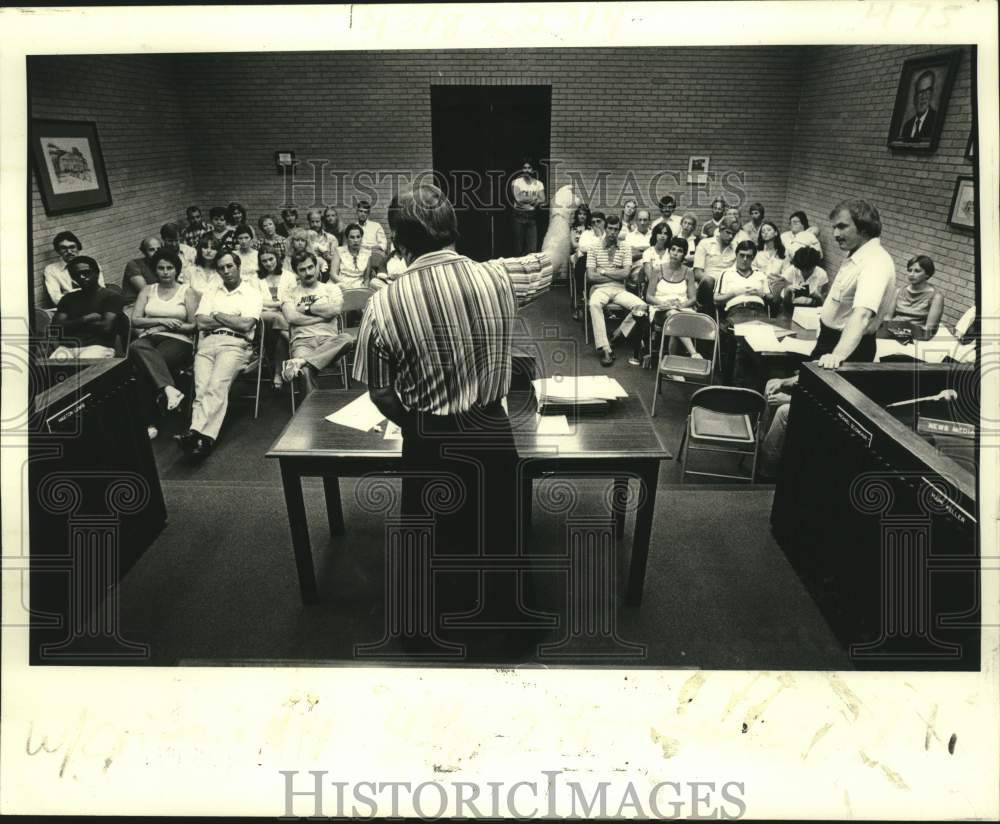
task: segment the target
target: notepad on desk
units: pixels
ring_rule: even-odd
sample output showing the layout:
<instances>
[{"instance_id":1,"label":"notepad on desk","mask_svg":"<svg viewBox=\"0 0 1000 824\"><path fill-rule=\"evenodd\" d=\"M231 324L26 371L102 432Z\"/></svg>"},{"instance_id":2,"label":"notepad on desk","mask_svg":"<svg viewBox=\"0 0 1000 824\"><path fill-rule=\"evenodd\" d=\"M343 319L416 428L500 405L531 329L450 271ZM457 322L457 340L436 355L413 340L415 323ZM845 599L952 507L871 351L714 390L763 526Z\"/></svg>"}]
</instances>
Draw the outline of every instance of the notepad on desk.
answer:
<instances>
[{"instance_id":1,"label":"notepad on desk","mask_svg":"<svg viewBox=\"0 0 1000 824\"><path fill-rule=\"evenodd\" d=\"M537 425L536 432L537 435L567 435L572 434L566 415L536 415L536 421Z\"/></svg>"}]
</instances>

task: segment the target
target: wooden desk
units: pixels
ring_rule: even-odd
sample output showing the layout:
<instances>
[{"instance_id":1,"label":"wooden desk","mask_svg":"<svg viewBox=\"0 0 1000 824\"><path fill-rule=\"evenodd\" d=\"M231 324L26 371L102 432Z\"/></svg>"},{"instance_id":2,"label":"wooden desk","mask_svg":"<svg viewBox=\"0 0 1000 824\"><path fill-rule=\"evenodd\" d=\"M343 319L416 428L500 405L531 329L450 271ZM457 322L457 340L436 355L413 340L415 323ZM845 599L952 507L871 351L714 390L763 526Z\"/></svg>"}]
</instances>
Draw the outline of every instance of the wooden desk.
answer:
<instances>
[{"instance_id":1,"label":"wooden desk","mask_svg":"<svg viewBox=\"0 0 1000 824\"><path fill-rule=\"evenodd\" d=\"M561 475L580 477L610 477L614 479L614 513L617 537L624 535L625 505L629 480L638 480L647 492L639 494L625 602L633 607L641 604L660 462L673 458L656 434L642 399L634 395L618 401L606 415L581 416L570 421L572 435L538 435L535 430L535 407L532 393L512 391L507 400L516 445L525 471L524 509L530 522L533 479ZM401 440L386 440L380 430L366 433L328 422L324 418L368 390L346 390L316 390L307 397L266 455L279 461L301 591L304 603L316 601L317 591L301 483L303 477L322 477L330 535L341 535L345 529L338 478L359 477L375 473L394 474L401 469Z\"/></svg>"},{"instance_id":2,"label":"wooden desk","mask_svg":"<svg viewBox=\"0 0 1000 824\"><path fill-rule=\"evenodd\" d=\"M737 344L738 348L735 374L738 381L740 377L741 363L740 351L749 362L754 373L760 376L759 386L753 387L762 391L768 380L774 377L787 377L796 372L803 363L810 360L812 356L788 352L782 350L758 352L746 344L745 340L740 339ZM793 322L790 315L784 314L775 318L763 319L759 321L781 329L793 331L797 339L808 341L818 339L818 331L807 329Z\"/></svg>"}]
</instances>

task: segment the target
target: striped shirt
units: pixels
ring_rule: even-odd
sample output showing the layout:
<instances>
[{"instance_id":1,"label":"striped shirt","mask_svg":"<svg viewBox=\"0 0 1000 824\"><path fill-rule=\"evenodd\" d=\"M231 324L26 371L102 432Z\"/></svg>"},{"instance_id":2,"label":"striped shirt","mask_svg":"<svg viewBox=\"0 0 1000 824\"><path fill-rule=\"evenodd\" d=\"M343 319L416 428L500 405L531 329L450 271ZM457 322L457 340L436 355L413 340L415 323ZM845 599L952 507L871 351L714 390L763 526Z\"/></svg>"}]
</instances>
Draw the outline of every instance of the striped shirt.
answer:
<instances>
[{"instance_id":1,"label":"striped shirt","mask_svg":"<svg viewBox=\"0 0 1000 824\"><path fill-rule=\"evenodd\" d=\"M517 307L543 292L551 284L552 264L546 255L538 253L519 258L477 262L447 249L423 255L412 263L407 272L369 300L357 340L354 377L374 388L393 387L404 406L411 410L440 415L463 414L476 405L484 406L506 397L511 381L511 346Z\"/></svg>"},{"instance_id":2,"label":"striped shirt","mask_svg":"<svg viewBox=\"0 0 1000 824\"><path fill-rule=\"evenodd\" d=\"M599 245L589 248L587 270L594 271L601 268L608 269L618 269L632 267L632 254L631 247L621 238L616 245L609 248L603 240Z\"/></svg>"}]
</instances>

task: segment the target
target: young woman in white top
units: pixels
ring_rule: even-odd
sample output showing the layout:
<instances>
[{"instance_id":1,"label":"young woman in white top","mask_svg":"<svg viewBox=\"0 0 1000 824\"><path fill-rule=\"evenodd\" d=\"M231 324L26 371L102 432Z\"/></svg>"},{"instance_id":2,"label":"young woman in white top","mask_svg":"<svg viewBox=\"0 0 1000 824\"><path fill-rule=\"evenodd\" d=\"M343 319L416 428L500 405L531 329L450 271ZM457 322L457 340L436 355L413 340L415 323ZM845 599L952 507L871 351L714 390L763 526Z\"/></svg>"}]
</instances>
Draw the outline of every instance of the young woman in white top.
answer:
<instances>
[{"instance_id":1,"label":"young woman in white top","mask_svg":"<svg viewBox=\"0 0 1000 824\"><path fill-rule=\"evenodd\" d=\"M178 254L171 249L161 248L153 256L151 264L157 276L157 283L146 285L139 293L132 314L132 326L139 337L130 346L129 355L140 381L139 395L146 419L150 438L156 438L157 432L154 422L156 403L160 399L168 412L178 408L184 396L174 385L173 372L191 361L193 351L194 321L199 296L188 285L178 283L177 279L182 270L182 263Z\"/></svg>"},{"instance_id":2,"label":"young woman in white top","mask_svg":"<svg viewBox=\"0 0 1000 824\"><path fill-rule=\"evenodd\" d=\"M765 221L760 226L757 243L757 253L753 260L752 268L766 274L769 292L768 302L779 300L782 291L788 284L785 271L791 266L790 256L787 254L777 226L772 221Z\"/></svg>"},{"instance_id":3,"label":"young woman in white top","mask_svg":"<svg viewBox=\"0 0 1000 824\"><path fill-rule=\"evenodd\" d=\"M280 392L284 386L281 376L282 363L288 356L288 326L281 309L285 294L296 285L295 275L283 268L283 257L278 249L266 243L261 245L257 253L257 282L261 291L262 305L261 319L267 326L265 333L266 354L272 370L272 387L275 392Z\"/></svg>"},{"instance_id":4,"label":"young woman in white top","mask_svg":"<svg viewBox=\"0 0 1000 824\"><path fill-rule=\"evenodd\" d=\"M620 236L624 238L630 232L635 230L635 223L638 210L638 205L636 200L630 198L623 203L621 215L621 229Z\"/></svg>"},{"instance_id":5,"label":"young woman in white top","mask_svg":"<svg viewBox=\"0 0 1000 824\"><path fill-rule=\"evenodd\" d=\"M646 314L640 311L624 321L617 332L633 341L633 356L629 360L629 365L639 365L648 350L650 319L647 314L651 314L655 320L656 312L666 312L666 318L679 311L693 312L696 301L696 287L692 271L684 262L687 250L687 241L681 238L671 238L669 226L665 223L656 225L651 232L651 246L647 248L642 257L644 272L647 282L645 299L650 308ZM697 358L701 358L690 338L679 338L688 355Z\"/></svg>"},{"instance_id":6,"label":"young woman in white top","mask_svg":"<svg viewBox=\"0 0 1000 824\"><path fill-rule=\"evenodd\" d=\"M787 255L791 256L798 249L804 246L815 248L822 258L823 251L819 240L810 226L808 218L804 211L799 210L792 213L789 218L789 231L782 233L781 238Z\"/></svg>"},{"instance_id":7,"label":"young woman in white top","mask_svg":"<svg viewBox=\"0 0 1000 824\"><path fill-rule=\"evenodd\" d=\"M309 230L300 227L291 230L288 237L286 259L291 263L296 256L310 252L317 256L322 281L326 281L331 266L316 250Z\"/></svg>"},{"instance_id":8,"label":"young woman in white top","mask_svg":"<svg viewBox=\"0 0 1000 824\"><path fill-rule=\"evenodd\" d=\"M182 278L200 298L211 286L222 283L214 267L214 261L222 249L221 243L208 232L199 239L196 248L195 265L188 271L182 273Z\"/></svg>"}]
</instances>

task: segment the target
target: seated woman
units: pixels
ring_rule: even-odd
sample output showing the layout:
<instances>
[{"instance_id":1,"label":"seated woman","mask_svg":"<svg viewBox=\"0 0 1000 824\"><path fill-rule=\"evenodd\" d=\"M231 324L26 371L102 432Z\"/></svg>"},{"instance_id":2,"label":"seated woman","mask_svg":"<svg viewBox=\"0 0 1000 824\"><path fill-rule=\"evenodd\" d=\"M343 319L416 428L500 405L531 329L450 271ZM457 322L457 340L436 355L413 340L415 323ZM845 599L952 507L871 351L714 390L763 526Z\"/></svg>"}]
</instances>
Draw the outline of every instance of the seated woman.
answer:
<instances>
[{"instance_id":1,"label":"seated woman","mask_svg":"<svg viewBox=\"0 0 1000 824\"><path fill-rule=\"evenodd\" d=\"M944 308L944 296L927 283L936 270L932 259L925 255L916 255L907 261L907 285L899 288L896 292L888 317L894 321L907 321L923 326L929 338L936 334Z\"/></svg>"},{"instance_id":2,"label":"seated woman","mask_svg":"<svg viewBox=\"0 0 1000 824\"><path fill-rule=\"evenodd\" d=\"M356 223L351 223L345 229L345 245L339 248L330 277L331 281L338 284L342 289L361 288L368 286L371 274L369 264L371 255L362 247L363 233L361 226Z\"/></svg>"},{"instance_id":3,"label":"seated woman","mask_svg":"<svg viewBox=\"0 0 1000 824\"><path fill-rule=\"evenodd\" d=\"M826 289L829 279L825 270L818 265L821 259L819 253L814 248L806 246L798 249L791 257L790 265L784 273L788 284L782 289L781 299L786 311L792 313L795 306L817 307L822 305L826 296Z\"/></svg>"},{"instance_id":4,"label":"seated woman","mask_svg":"<svg viewBox=\"0 0 1000 824\"><path fill-rule=\"evenodd\" d=\"M571 253L569 261L571 266L576 262L579 245L579 240L583 233L590 228L590 223L591 217L589 207L585 204L579 205L574 213L570 226Z\"/></svg>"},{"instance_id":5,"label":"seated woman","mask_svg":"<svg viewBox=\"0 0 1000 824\"><path fill-rule=\"evenodd\" d=\"M665 222L653 228L651 235L651 246L644 252L642 260L647 286L645 299L649 307L637 307L616 331L615 336L620 335L633 341L633 355L629 360L629 365L639 365L649 352L650 324L655 324L656 316L663 312L667 318L678 311L693 312L697 297L693 271L684 263L687 251L687 241L680 237L670 239L670 230ZM691 338L678 338L689 357L701 358Z\"/></svg>"},{"instance_id":6,"label":"seated woman","mask_svg":"<svg viewBox=\"0 0 1000 824\"><path fill-rule=\"evenodd\" d=\"M193 350L194 317L198 299L194 290L186 284L177 283L182 269L182 263L178 253L162 247L153 256L152 263L158 281L142 289L136 301L132 316L132 326L138 337L129 348L129 358L134 365L140 382L138 395L143 406L150 438L156 438L155 416L156 402L162 402L167 412L177 409L184 396L175 386L173 374L179 368L191 362Z\"/></svg>"},{"instance_id":7,"label":"seated woman","mask_svg":"<svg viewBox=\"0 0 1000 824\"><path fill-rule=\"evenodd\" d=\"M343 230L340 223L339 216L335 208L331 207L327 207L323 210L322 217L322 222L323 230L337 239L338 246L342 243L343 237Z\"/></svg>"},{"instance_id":8,"label":"seated woman","mask_svg":"<svg viewBox=\"0 0 1000 824\"><path fill-rule=\"evenodd\" d=\"M638 211L638 205L635 199L629 198L623 204L620 216L621 224L620 236L624 238L631 232L635 230L636 224L635 222Z\"/></svg>"},{"instance_id":9,"label":"seated woman","mask_svg":"<svg viewBox=\"0 0 1000 824\"><path fill-rule=\"evenodd\" d=\"M272 386L275 391L280 391L283 385L281 377L282 362L288 357L288 326L281 309L286 293L296 285L295 274L283 268L284 256L269 244L263 242L257 253L257 282L261 291L262 303L261 319L267 326L265 337L266 354L272 370Z\"/></svg>"},{"instance_id":10,"label":"seated woman","mask_svg":"<svg viewBox=\"0 0 1000 824\"><path fill-rule=\"evenodd\" d=\"M810 228L810 224L806 213L800 210L792 213L789 218L789 231L782 233L781 240L788 255L793 255L795 251L803 246L810 246L820 253L821 257L823 253L822 247L814 231Z\"/></svg>"},{"instance_id":11,"label":"seated woman","mask_svg":"<svg viewBox=\"0 0 1000 824\"><path fill-rule=\"evenodd\" d=\"M222 283L214 267L214 261L223 248L222 244L209 233L205 233L198 241L196 248L195 264L189 271L185 271L182 275L182 282L186 282L195 293L200 297L213 285Z\"/></svg>"},{"instance_id":12,"label":"seated woman","mask_svg":"<svg viewBox=\"0 0 1000 824\"><path fill-rule=\"evenodd\" d=\"M239 256L241 276L246 280L257 276L257 250L254 244L252 228L242 223L234 231L234 241L236 245L233 251Z\"/></svg>"},{"instance_id":13,"label":"seated woman","mask_svg":"<svg viewBox=\"0 0 1000 824\"><path fill-rule=\"evenodd\" d=\"M246 210L242 205L236 202L230 202L226 208L225 213L227 227L234 232L239 226L248 225ZM251 227L251 236L253 239L253 231Z\"/></svg>"},{"instance_id":14,"label":"seated woman","mask_svg":"<svg viewBox=\"0 0 1000 824\"><path fill-rule=\"evenodd\" d=\"M324 258L317 254L308 230L300 227L291 230L288 237L286 258L290 261L301 255L308 253L317 255L318 259L317 264L319 268L321 281L326 281L331 267Z\"/></svg>"},{"instance_id":15,"label":"seated woman","mask_svg":"<svg viewBox=\"0 0 1000 824\"><path fill-rule=\"evenodd\" d=\"M408 265L400 250L395 245L393 237L393 247L385 262L384 270L374 273L369 283L370 287L377 290L383 288L391 283L407 271Z\"/></svg>"},{"instance_id":16,"label":"seated woman","mask_svg":"<svg viewBox=\"0 0 1000 824\"><path fill-rule=\"evenodd\" d=\"M761 224L758 234L757 247L757 253L753 261L753 269L764 273L767 278L768 291L767 302L778 301L782 291L788 284L786 270L790 267L791 263L781 239L777 226L772 221L766 221Z\"/></svg>"},{"instance_id":17,"label":"seated woman","mask_svg":"<svg viewBox=\"0 0 1000 824\"><path fill-rule=\"evenodd\" d=\"M274 216L270 214L265 214L258 220L258 227L260 231L258 240L260 245L266 243L271 246L274 252L282 257L286 255L286 238L278 233L278 224Z\"/></svg>"}]
</instances>

